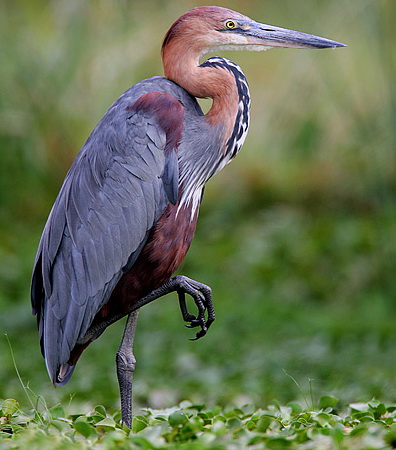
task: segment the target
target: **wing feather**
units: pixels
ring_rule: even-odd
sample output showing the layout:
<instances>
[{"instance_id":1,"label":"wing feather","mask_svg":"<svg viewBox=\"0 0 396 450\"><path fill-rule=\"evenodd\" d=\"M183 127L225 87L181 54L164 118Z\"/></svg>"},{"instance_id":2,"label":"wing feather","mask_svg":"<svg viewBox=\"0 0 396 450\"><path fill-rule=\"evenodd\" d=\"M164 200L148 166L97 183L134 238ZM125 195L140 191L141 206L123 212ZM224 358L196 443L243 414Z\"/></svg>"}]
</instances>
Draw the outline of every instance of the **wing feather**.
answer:
<instances>
[{"instance_id":1,"label":"wing feather","mask_svg":"<svg viewBox=\"0 0 396 450\"><path fill-rule=\"evenodd\" d=\"M161 215L169 201L174 202L178 178L177 157L168 157L165 151L166 133L158 123L155 112L148 109L137 111L130 108L131 98L123 95L110 109L92 133L70 169L50 214L39 245L32 283L32 298L33 312L37 313L43 353L45 357L48 371L53 381L57 382L59 367L66 364L76 343L86 332L100 308L106 303L124 271L130 269L144 245L148 232Z\"/></svg>"}]
</instances>

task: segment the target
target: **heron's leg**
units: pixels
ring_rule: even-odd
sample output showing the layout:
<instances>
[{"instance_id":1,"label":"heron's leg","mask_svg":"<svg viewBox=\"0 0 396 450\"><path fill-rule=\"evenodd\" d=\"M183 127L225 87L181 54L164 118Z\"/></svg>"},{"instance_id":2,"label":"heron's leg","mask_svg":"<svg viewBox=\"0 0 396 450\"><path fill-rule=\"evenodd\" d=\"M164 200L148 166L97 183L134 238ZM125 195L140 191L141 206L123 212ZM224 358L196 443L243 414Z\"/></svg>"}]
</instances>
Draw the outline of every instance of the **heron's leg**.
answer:
<instances>
[{"instance_id":1,"label":"heron's leg","mask_svg":"<svg viewBox=\"0 0 396 450\"><path fill-rule=\"evenodd\" d=\"M129 314L120 346L116 356L117 375L119 384L121 403L122 422L128 427L131 428L132 418L132 385L133 373L135 369L136 361L133 352L133 345L135 332L139 310L135 310Z\"/></svg>"},{"instance_id":2,"label":"heron's leg","mask_svg":"<svg viewBox=\"0 0 396 450\"><path fill-rule=\"evenodd\" d=\"M157 289L154 290L134 304L133 308L139 308L166 294L177 291L182 314L185 321L190 322L189 327L195 327L200 326L201 330L198 331L194 340L198 339L205 335L208 329L215 319L215 314L213 306L211 288L205 284L201 283L182 275L178 275L171 278ZM185 294L189 294L193 298L198 309L198 315L196 317L188 313L185 301ZM204 316L207 311L207 318Z\"/></svg>"},{"instance_id":3,"label":"heron's leg","mask_svg":"<svg viewBox=\"0 0 396 450\"><path fill-rule=\"evenodd\" d=\"M107 318L89 328L85 335L78 341L78 345L83 345L89 341L92 341L100 336L106 328L126 315L135 311L145 305L169 293L177 291L180 305L183 318L186 322L190 322L189 327L196 327L200 325L201 329L193 340L198 339L206 334L207 330L215 319L215 315L212 300L211 288L205 284L201 283L182 275L178 275L171 278L158 288L153 291L133 304L130 309L126 311ZM185 294L192 296L198 309L198 313L197 317L189 313L186 306L185 298ZM207 318L205 318L205 312L207 312Z\"/></svg>"}]
</instances>

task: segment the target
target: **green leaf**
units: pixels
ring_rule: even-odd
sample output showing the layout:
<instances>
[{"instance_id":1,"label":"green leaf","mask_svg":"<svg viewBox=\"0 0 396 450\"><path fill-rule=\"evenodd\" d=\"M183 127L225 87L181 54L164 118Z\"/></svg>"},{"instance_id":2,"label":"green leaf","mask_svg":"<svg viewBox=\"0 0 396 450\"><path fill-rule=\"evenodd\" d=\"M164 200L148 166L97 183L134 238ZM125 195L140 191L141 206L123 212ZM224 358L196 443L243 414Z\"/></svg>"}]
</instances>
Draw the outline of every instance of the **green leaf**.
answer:
<instances>
[{"instance_id":1,"label":"green leaf","mask_svg":"<svg viewBox=\"0 0 396 450\"><path fill-rule=\"evenodd\" d=\"M133 433L137 433L142 430L146 428L148 425L148 423L147 419L143 416L134 416L132 420L132 429Z\"/></svg>"},{"instance_id":2,"label":"green leaf","mask_svg":"<svg viewBox=\"0 0 396 450\"><path fill-rule=\"evenodd\" d=\"M169 424L173 427L177 427L177 426L186 424L188 422L188 418L186 414L183 411L179 410L180 411L176 411L169 415L168 420Z\"/></svg>"},{"instance_id":3,"label":"green leaf","mask_svg":"<svg viewBox=\"0 0 396 450\"><path fill-rule=\"evenodd\" d=\"M19 403L14 399L10 398L3 401L1 408L3 412L3 415L8 417L11 416L16 413L19 409L20 408Z\"/></svg>"},{"instance_id":4,"label":"green leaf","mask_svg":"<svg viewBox=\"0 0 396 450\"><path fill-rule=\"evenodd\" d=\"M337 445L341 443L345 437L345 435L342 429L340 424L336 424L336 425L333 429L331 435L332 433L333 438Z\"/></svg>"},{"instance_id":5,"label":"green leaf","mask_svg":"<svg viewBox=\"0 0 396 450\"><path fill-rule=\"evenodd\" d=\"M257 436L253 436L248 442L248 445L251 446L261 443L264 439L263 436L259 435L255 435ZM267 448L269 447L264 447Z\"/></svg>"},{"instance_id":6,"label":"green leaf","mask_svg":"<svg viewBox=\"0 0 396 450\"><path fill-rule=\"evenodd\" d=\"M326 396L322 396L319 401L319 408L322 409L331 408L333 409L337 404L339 400L335 396L327 395Z\"/></svg>"},{"instance_id":7,"label":"green leaf","mask_svg":"<svg viewBox=\"0 0 396 450\"><path fill-rule=\"evenodd\" d=\"M90 436L95 433L95 428L91 425L85 421L81 420L75 420L77 421L73 422L73 427L75 430L86 438Z\"/></svg>"},{"instance_id":8,"label":"green leaf","mask_svg":"<svg viewBox=\"0 0 396 450\"><path fill-rule=\"evenodd\" d=\"M129 442L130 441L138 446L138 448L149 449L153 449L158 448L150 442L150 440L143 436L132 436L129 438Z\"/></svg>"},{"instance_id":9,"label":"green leaf","mask_svg":"<svg viewBox=\"0 0 396 450\"><path fill-rule=\"evenodd\" d=\"M215 417L221 414L222 412L222 408L219 406L213 406L208 412L208 416L211 417Z\"/></svg>"},{"instance_id":10,"label":"green leaf","mask_svg":"<svg viewBox=\"0 0 396 450\"><path fill-rule=\"evenodd\" d=\"M322 412L318 414L317 413L316 419L321 426L324 426L328 424L331 420L331 416L327 413Z\"/></svg>"},{"instance_id":11,"label":"green leaf","mask_svg":"<svg viewBox=\"0 0 396 450\"><path fill-rule=\"evenodd\" d=\"M388 433L385 435L384 439L385 441L390 447L395 448L396 448L396 424L393 424L390 428Z\"/></svg>"},{"instance_id":12,"label":"green leaf","mask_svg":"<svg viewBox=\"0 0 396 450\"><path fill-rule=\"evenodd\" d=\"M268 416L262 416L257 423L257 431L264 432L266 432L272 421L272 419Z\"/></svg>"},{"instance_id":13,"label":"green leaf","mask_svg":"<svg viewBox=\"0 0 396 450\"><path fill-rule=\"evenodd\" d=\"M129 448L129 446L125 445L125 444L127 433L119 429L117 429L106 433L103 443L105 444L103 448L110 450L110 449L114 450L120 448L124 449L125 448Z\"/></svg>"},{"instance_id":14,"label":"green leaf","mask_svg":"<svg viewBox=\"0 0 396 450\"><path fill-rule=\"evenodd\" d=\"M368 412L370 409L368 403L356 402L357 403L352 403L349 405L352 410L362 412Z\"/></svg>"},{"instance_id":15,"label":"green leaf","mask_svg":"<svg viewBox=\"0 0 396 450\"><path fill-rule=\"evenodd\" d=\"M195 410L200 411L203 410L205 408L205 404L193 404L189 406L188 407L190 409L197 409ZM182 407L187 408L185 405L184 407L184 402L183 402L179 405Z\"/></svg>"},{"instance_id":16,"label":"green leaf","mask_svg":"<svg viewBox=\"0 0 396 450\"><path fill-rule=\"evenodd\" d=\"M268 439L267 444L267 448L272 449L270 450L283 449L291 446L291 441L290 441L285 438L281 436L279 436Z\"/></svg>"},{"instance_id":17,"label":"green leaf","mask_svg":"<svg viewBox=\"0 0 396 450\"><path fill-rule=\"evenodd\" d=\"M49 409L49 413L50 413L52 419L54 419L65 418L66 416L65 412L63 408L60 404L57 404Z\"/></svg>"},{"instance_id":18,"label":"green leaf","mask_svg":"<svg viewBox=\"0 0 396 450\"><path fill-rule=\"evenodd\" d=\"M218 421L222 421L220 422L226 423L227 419L226 420L225 416L221 415L216 415L213 419L213 423L214 423Z\"/></svg>"},{"instance_id":19,"label":"green leaf","mask_svg":"<svg viewBox=\"0 0 396 450\"><path fill-rule=\"evenodd\" d=\"M112 418L108 417L100 421L95 424L96 428L100 431L104 431L105 432L113 430L116 428L116 424L114 420Z\"/></svg>"},{"instance_id":20,"label":"green leaf","mask_svg":"<svg viewBox=\"0 0 396 450\"><path fill-rule=\"evenodd\" d=\"M216 434L217 435L223 435L227 433L228 432L227 427L226 427L224 422L220 420L214 420L213 424L211 428L212 433Z\"/></svg>"},{"instance_id":21,"label":"green leaf","mask_svg":"<svg viewBox=\"0 0 396 450\"><path fill-rule=\"evenodd\" d=\"M250 431L254 430L256 427L256 423L253 421L248 421L246 424L246 428Z\"/></svg>"},{"instance_id":22,"label":"green leaf","mask_svg":"<svg viewBox=\"0 0 396 450\"><path fill-rule=\"evenodd\" d=\"M387 412L387 410L385 406L382 402L375 400L371 400L373 401L368 402L368 405L374 410L376 414L376 418L380 418L379 417Z\"/></svg>"},{"instance_id":23,"label":"green leaf","mask_svg":"<svg viewBox=\"0 0 396 450\"><path fill-rule=\"evenodd\" d=\"M86 417L83 414L79 413L75 414L70 414L69 417L73 422L77 420L77 419L81 417Z\"/></svg>"},{"instance_id":24,"label":"green leaf","mask_svg":"<svg viewBox=\"0 0 396 450\"><path fill-rule=\"evenodd\" d=\"M363 423L356 426L356 427L352 429L349 435L353 437L354 436L361 436L367 433L367 424Z\"/></svg>"},{"instance_id":25,"label":"green leaf","mask_svg":"<svg viewBox=\"0 0 396 450\"><path fill-rule=\"evenodd\" d=\"M233 417L229 419L227 423L228 427L234 430L242 428L242 422L239 418L235 417Z\"/></svg>"},{"instance_id":26,"label":"green leaf","mask_svg":"<svg viewBox=\"0 0 396 450\"><path fill-rule=\"evenodd\" d=\"M60 432L66 432L71 429L70 428L71 425L70 422L63 420L55 419L51 419L50 424L51 427L53 427Z\"/></svg>"},{"instance_id":27,"label":"green leaf","mask_svg":"<svg viewBox=\"0 0 396 450\"><path fill-rule=\"evenodd\" d=\"M301 413L303 409L299 402L289 402L288 401L287 406L291 407L292 411L293 414L297 414Z\"/></svg>"},{"instance_id":28,"label":"green leaf","mask_svg":"<svg viewBox=\"0 0 396 450\"><path fill-rule=\"evenodd\" d=\"M101 405L97 405L96 407L95 405L94 411L96 412L104 418L107 416L106 409Z\"/></svg>"},{"instance_id":29,"label":"green leaf","mask_svg":"<svg viewBox=\"0 0 396 450\"><path fill-rule=\"evenodd\" d=\"M256 408L251 404L247 404L242 407L242 410L245 416L250 416L254 413Z\"/></svg>"}]
</instances>

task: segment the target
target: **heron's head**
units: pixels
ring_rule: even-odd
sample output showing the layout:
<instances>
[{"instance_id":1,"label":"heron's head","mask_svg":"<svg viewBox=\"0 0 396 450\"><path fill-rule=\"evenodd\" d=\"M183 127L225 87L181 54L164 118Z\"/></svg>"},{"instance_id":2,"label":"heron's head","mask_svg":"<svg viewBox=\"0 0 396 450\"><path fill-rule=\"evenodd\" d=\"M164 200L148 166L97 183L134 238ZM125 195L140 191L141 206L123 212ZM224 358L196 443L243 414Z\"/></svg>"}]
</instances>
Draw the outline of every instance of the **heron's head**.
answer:
<instances>
[{"instance_id":1,"label":"heron's head","mask_svg":"<svg viewBox=\"0 0 396 450\"><path fill-rule=\"evenodd\" d=\"M235 11L225 8L213 6L204 6L195 8L181 16L171 27L165 37L162 51L173 43L184 44L187 49L201 56L212 51L223 50L247 50L260 51L275 47L304 48L311 49L316 48L341 47L346 46L339 42L309 34L278 27L257 22Z\"/></svg>"}]
</instances>

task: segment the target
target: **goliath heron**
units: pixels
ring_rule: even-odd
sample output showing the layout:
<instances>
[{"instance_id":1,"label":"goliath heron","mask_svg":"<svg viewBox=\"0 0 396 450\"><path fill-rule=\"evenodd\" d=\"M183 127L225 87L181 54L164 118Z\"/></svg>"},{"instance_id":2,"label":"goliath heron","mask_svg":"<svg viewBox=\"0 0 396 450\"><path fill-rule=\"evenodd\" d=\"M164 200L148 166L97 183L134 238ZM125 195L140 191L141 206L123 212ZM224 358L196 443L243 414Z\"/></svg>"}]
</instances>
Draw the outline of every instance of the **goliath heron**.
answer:
<instances>
[{"instance_id":1,"label":"goliath heron","mask_svg":"<svg viewBox=\"0 0 396 450\"><path fill-rule=\"evenodd\" d=\"M135 363L132 347L139 307L173 291L177 292L183 318L192 327L200 327L195 339L202 337L215 318L209 286L180 275L171 277L185 256L194 234L205 183L234 158L241 148L248 130L250 102L247 80L238 65L223 57L213 57L200 64L200 58L207 53L219 50L242 49L259 51L274 47L311 48L342 47L341 43L312 35L260 23L229 9L211 6L195 8L181 16L170 28L163 41L162 56L165 77L151 77L132 86L114 103L93 131L72 164L49 216L40 241L33 272L31 292L33 312L37 317L41 348L51 380L56 386L67 383L83 350L113 322L128 315L125 331L116 358L123 422L130 428L132 410L131 397L132 379ZM204 115L195 98L210 98L214 101L208 113ZM197 307L197 315L190 314L186 306L185 294L192 296Z\"/></svg>"}]
</instances>

